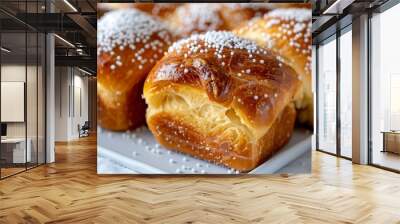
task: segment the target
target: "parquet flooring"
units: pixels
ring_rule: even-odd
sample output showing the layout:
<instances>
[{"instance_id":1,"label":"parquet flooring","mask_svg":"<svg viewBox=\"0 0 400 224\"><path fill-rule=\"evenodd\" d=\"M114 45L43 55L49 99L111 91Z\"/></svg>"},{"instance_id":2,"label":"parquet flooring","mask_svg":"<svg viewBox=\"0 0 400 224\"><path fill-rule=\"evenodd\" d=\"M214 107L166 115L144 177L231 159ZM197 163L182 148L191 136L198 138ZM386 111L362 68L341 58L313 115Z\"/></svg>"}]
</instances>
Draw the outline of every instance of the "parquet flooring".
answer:
<instances>
[{"instance_id":1,"label":"parquet flooring","mask_svg":"<svg viewBox=\"0 0 400 224\"><path fill-rule=\"evenodd\" d=\"M0 223L152 223L302 223L400 223L400 175L368 166L352 165L351 162L318 152L313 152L313 173L309 175L253 176L230 177L226 176L211 176L206 177L194 176L185 177L163 176L97 176L96 171L96 139L92 137L67 144L56 144L56 163L40 167L4 180L0 181Z\"/></svg>"},{"instance_id":2,"label":"parquet flooring","mask_svg":"<svg viewBox=\"0 0 400 224\"><path fill-rule=\"evenodd\" d=\"M3 168L5 167L1 168L1 173L2 177L6 177L14 174L25 170L25 167L17 168L12 167L10 168Z\"/></svg>"}]
</instances>

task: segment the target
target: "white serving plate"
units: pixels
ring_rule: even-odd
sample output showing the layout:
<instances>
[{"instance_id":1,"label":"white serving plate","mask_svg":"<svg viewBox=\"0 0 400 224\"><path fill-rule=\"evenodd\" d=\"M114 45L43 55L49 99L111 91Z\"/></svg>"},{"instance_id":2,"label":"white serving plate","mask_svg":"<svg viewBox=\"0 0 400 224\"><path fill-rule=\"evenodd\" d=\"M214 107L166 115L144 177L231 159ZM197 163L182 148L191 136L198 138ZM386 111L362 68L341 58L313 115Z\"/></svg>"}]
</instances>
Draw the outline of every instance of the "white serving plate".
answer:
<instances>
[{"instance_id":1,"label":"white serving plate","mask_svg":"<svg viewBox=\"0 0 400 224\"><path fill-rule=\"evenodd\" d=\"M238 171L221 166L180 153L174 152L159 145L147 127L141 127L132 132L127 133L113 132L98 128L98 174L239 174ZM248 173L252 174L296 173L308 173L311 169L311 131L304 129L295 129L294 133L289 142L277 153L268 160L253 170Z\"/></svg>"}]
</instances>

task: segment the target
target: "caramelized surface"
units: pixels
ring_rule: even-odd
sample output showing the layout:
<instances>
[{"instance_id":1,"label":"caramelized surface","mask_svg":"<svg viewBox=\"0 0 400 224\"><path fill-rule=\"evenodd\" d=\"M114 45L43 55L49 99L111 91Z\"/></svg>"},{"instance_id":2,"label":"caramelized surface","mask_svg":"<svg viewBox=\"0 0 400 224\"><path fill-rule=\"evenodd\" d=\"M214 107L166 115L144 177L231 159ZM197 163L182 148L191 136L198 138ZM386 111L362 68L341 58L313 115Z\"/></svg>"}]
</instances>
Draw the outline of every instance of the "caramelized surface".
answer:
<instances>
[{"instance_id":1,"label":"caramelized surface","mask_svg":"<svg viewBox=\"0 0 400 224\"><path fill-rule=\"evenodd\" d=\"M278 54L299 74L299 78L302 82L302 89L296 97L296 108L300 111L299 116L299 121L312 126L313 120L313 100L311 84L311 23L311 9L303 8L297 9L289 8L287 9L277 9L265 14L263 18L258 18L251 21L247 24L233 31L233 32L242 37L255 41L260 45L268 48ZM310 4L304 4L304 8Z\"/></svg>"},{"instance_id":2,"label":"caramelized surface","mask_svg":"<svg viewBox=\"0 0 400 224\"><path fill-rule=\"evenodd\" d=\"M202 40L194 43L200 49L207 49L207 53L198 51L198 52L190 54L190 48L186 47L194 42L189 42L180 49L179 53L174 51L170 53L156 64L149 76L145 84L144 92L151 92L164 91L175 84L186 85L203 90L211 101L216 102L227 107L231 107L241 113L244 119L249 126L260 127L269 127L272 122L287 104L292 101L294 95L298 89L300 83L295 72L289 67L277 60L275 55L268 52L264 53L251 53L251 59L246 49L233 49L225 48L216 55L216 49L205 47L206 43Z\"/></svg>"},{"instance_id":3,"label":"caramelized surface","mask_svg":"<svg viewBox=\"0 0 400 224\"><path fill-rule=\"evenodd\" d=\"M97 70L98 78L97 82L98 88L98 105L99 115L98 119L100 126L111 130L122 131L133 129L143 124L145 120L145 112L146 104L142 98L143 82L154 65L163 55L171 43L173 37L166 28L158 21L144 13L134 9L125 9L115 11L105 15L99 22L98 35L98 45Z\"/></svg>"},{"instance_id":4,"label":"caramelized surface","mask_svg":"<svg viewBox=\"0 0 400 224\"><path fill-rule=\"evenodd\" d=\"M148 107L146 116L148 126L159 142L169 148L179 151L242 171L247 171L252 169L282 147L289 139L293 130L296 113L293 106L293 99L298 89L300 83L294 70L280 61L272 54L253 43L236 37L230 33L222 32L211 32L204 35L194 36L173 45L166 56L158 62L147 77L144 88L144 94Z\"/></svg>"}]
</instances>

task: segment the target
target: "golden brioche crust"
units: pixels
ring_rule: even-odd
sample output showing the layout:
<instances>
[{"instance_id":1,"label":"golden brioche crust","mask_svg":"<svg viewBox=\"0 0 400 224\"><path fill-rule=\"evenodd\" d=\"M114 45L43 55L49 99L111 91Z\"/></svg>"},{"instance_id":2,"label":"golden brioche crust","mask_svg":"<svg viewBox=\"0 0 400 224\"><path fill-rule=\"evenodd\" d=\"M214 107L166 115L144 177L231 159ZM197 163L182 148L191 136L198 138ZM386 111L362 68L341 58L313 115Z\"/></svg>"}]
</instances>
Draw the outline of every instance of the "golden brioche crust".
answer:
<instances>
[{"instance_id":1,"label":"golden brioche crust","mask_svg":"<svg viewBox=\"0 0 400 224\"><path fill-rule=\"evenodd\" d=\"M119 4L111 3L98 3L97 6L97 17L98 19L104 15L104 14L113 10L123 9L132 7L133 5L133 3L117 3Z\"/></svg>"},{"instance_id":2,"label":"golden brioche crust","mask_svg":"<svg viewBox=\"0 0 400 224\"><path fill-rule=\"evenodd\" d=\"M150 16L135 9L125 9L114 11L106 14L99 22L98 29L98 55L97 59L98 89L99 123L103 128L118 131L122 131L135 128L143 124L145 120L144 116L146 106L144 101L141 96L142 92L143 83L147 75L158 59L162 57L164 53L168 48L172 40L172 36L164 25Z\"/></svg>"},{"instance_id":3,"label":"golden brioche crust","mask_svg":"<svg viewBox=\"0 0 400 224\"><path fill-rule=\"evenodd\" d=\"M167 55L160 60L153 68L146 80L144 88L144 96L149 106L146 114L148 126L160 143L168 147L240 170L245 171L253 168L282 146L281 142L286 142L292 132L296 114L292 109L293 99L299 87L300 83L294 70L278 60L276 56L252 42L235 36L228 32L209 32L201 35L195 35L190 38L180 41L171 46ZM277 130L284 127L284 135ZM210 153L203 153L204 149Z\"/></svg>"},{"instance_id":4,"label":"golden brioche crust","mask_svg":"<svg viewBox=\"0 0 400 224\"><path fill-rule=\"evenodd\" d=\"M299 111L299 118L300 122L312 126L313 122L313 98L311 86L311 52L312 48L311 43L311 10L307 8L309 4L305 4L304 8L287 8L277 9L265 14L263 18L256 18L244 26L233 31L236 34L242 37L253 40L262 46L270 49L283 57L283 58L299 75L299 77L302 81L302 90L296 98L296 107Z\"/></svg>"},{"instance_id":5,"label":"golden brioche crust","mask_svg":"<svg viewBox=\"0 0 400 224\"><path fill-rule=\"evenodd\" d=\"M241 25L243 25L251 19L255 17L260 17L269 11L270 11L273 4L267 3L226 3L222 4L220 10L229 30L237 28Z\"/></svg>"},{"instance_id":6,"label":"golden brioche crust","mask_svg":"<svg viewBox=\"0 0 400 224\"><path fill-rule=\"evenodd\" d=\"M201 33L212 30L227 30L228 27L220 11L221 7L219 4L192 3L191 3L187 3L182 5L176 9L174 13L168 18L168 22L173 29L176 30L176 35L183 37L187 37L192 34L196 34Z\"/></svg>"},{"instance_id":7,"label":"golden brioche crust","mask_svg":"<svg viewBox=\"0 0 400 224\"><path fill-rule=\"evenodd\" d=\"M256 16L261 16L270 10L272 4L262 3L186 3L177 8L175 11L167 20L172 27L177 30L177 34L181 37L187 37L193 34L203 33L209 31L214 31L231 30L238 27L241 24L246 22Z\"/></svg>"},{"instance_id":8,"label":"golden brioche crust","mask_svg":"<svg viewBox=\"0 0 400 224\"><path fill-rule=\"evenodd\" d=\"M312 9L312 4L310 3L274 3L270 4L270 6L271 11L273 9L292 8L297 9L301 8Z\"/></svg>"},{"instance_id":9,"label":"golden brioche crust","mask_svg":"<svg viewBox=\"0 0 400 224\"><path fill-rule=\"evenodd\" d=\"M251 144L245 135L238 136L236 140L239 144L233 142L231 138L220 138L218 137L224 130L205 132L198 129L198 126L192 126L186 122L182 122L182 118L181 114L174 114L162 112L156 114L148 117L147 122L148 126L159 143L169 149L189 154L189 155L244 172L252 170L275 153L288 142L291 137L293 128L295 123L296 111L292 103L284 109L274 122L271 127L260 139L255 145Z\"/></svg>"},{"instance_id":10,"label":"golden brioche crust","mask_svg":"<svg viewBox=\"0 0 400 224\"><path fill-rule=\"evenodd\" d=\"M285 64L279 61L275 55L259 47L252 42L236 37L228 32L216 32L212 31L204 35L196 35L176 43L170 49L168 55L157 63L148 77L144 89L145 93L151 85L151 91L158 91L165 86L169 87L173 84L187 85L204 90L207 94L210 100L226 106L231 106L245 115L246 121L253 126L268 126L288 103L293 100L293 94L296 94L300 83L294 70ZM227 47L216 49L207 46L212 44L200 39L202 37L214 39L226 35L226 39L217 40L222 44L230 45L229 38L233 38L237 41L243 41L243 46L239 46L233 50Z\"/></svg>"},{"instance_id":11,"label":"golden brioche crust","mask_svg":"<svg viewBox=\"0 0 400 224\"><path fill-rule=\"evenodd\" d=\"M118 131L122 131L126 130L133 129L142 125L145 123L145 115L146 105L144 100L142 99L143 81L141 81L130 88L129 91L120 91L118 95L114 94L110 91L102 89L98 89L98 91L101 91L101 97L98 97L98 110L99 118L98 120L101 127L111 130ZM102 85L98 85L98 87L103 88Z\"/></svg>"},{"instance_id":12,"label":"golden brioche crust","mask_svg":"<svg viewBox=\"0 0 400 224\"><path fill-rule=\"evenodd\" d=\"M165 18L173 14L177 7L178 7L183 4L179 3L134 3L133 6L135 8L150 14L154 16L156 16L160 18Z\"/></svg>"}]
</instances>

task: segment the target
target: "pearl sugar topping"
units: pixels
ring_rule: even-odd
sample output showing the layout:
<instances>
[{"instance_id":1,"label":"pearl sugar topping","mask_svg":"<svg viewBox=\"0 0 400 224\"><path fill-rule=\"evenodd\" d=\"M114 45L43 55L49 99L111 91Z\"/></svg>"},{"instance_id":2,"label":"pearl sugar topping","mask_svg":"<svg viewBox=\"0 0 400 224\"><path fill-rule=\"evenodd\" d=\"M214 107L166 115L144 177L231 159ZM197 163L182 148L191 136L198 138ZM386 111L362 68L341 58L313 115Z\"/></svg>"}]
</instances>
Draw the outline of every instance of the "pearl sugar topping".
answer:
<instances>
[{"instance_id":1,"label":"pearl sugar topping","mask_svg":"<svg viewBox=\"0 0 400 224\"><path fill-rule=\"evenodd\" d=\"M167 27L161 22L146 14L135 9L122 9L120 10L115 10L107 13L98 21L97 42L97 51L98 55L104 52L110 53L112 55L116 55L114 49L118 48L121 51L128 47L135 51L133 58L129 60L133 63L138 62L143 65L137 65L141 67L149 60L143 59L142 56L146 49L159 50L159 52L164 45L162 41L156 39L152 41L151 37L153 34L157 34L161 40L168 44L172 42ZM121 58L117 54L115 65L111 65L114 69L118 66L122 66ZM140 48L136 47L138 46L143 46ZM162 53L158 56L161 57Z\"/></svg>"},{"instance_id":2,"label":"pearl sugar topping","mask_svg":"<svg viewBox=\"0 0 400 224\"><path fill-rule=\"evenodd\" d=\"M168 50L169 54L174 52L179 53L182 49L187 48L186 57L196 53L204 53L213 51L216 59L221 59L226 58L226 55L223 54L224 49L239 49L247 51L249 57L253 54L268 54L267 50L261 48L254 42L237 36L230 32L222 31L210 31L204 34L197 34L185 39L179 41L174 43ZM264 63L264 61L257 61L253 60L252 62L259 63ZM232 54L229 54L228 57L232 57ZM221 63L221 65L225 65L225 63Z\"/></svg>"},{"instance_id":3,"label":"pearl sugar topping","mask_svg":"<svg viewBox=\"0 0 400 224\"><path fill-rule=\"evenodd\" d=\"M290 9L277 9L270 12L264 16L269 19L265 26L269 28L273 26L278 26L279 32L265 38L269 47L273 46L273 41L276 39L289 39L289 45L295 49L295 51L308 56L307 61L305 68L306 70L311 71L311 57L308 55L311 55L311 22L312 14L310 9L298 8L294 8Z\"/></svg>"},{"instance_id":4,"label":"pearl sugar topping","mask_svg":"<svg viewBox=\"0 0 400 224\"><path fill-rule=\"evenodd\" d=\"M177 8L177 13L182 20L182 25L177 29L181 30L178 32L191 32L195 31L216 30L221 26L222 22L218 12L220 7L218 4L191 3Z\"/></svg>"}]
</instances>

